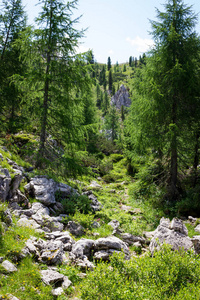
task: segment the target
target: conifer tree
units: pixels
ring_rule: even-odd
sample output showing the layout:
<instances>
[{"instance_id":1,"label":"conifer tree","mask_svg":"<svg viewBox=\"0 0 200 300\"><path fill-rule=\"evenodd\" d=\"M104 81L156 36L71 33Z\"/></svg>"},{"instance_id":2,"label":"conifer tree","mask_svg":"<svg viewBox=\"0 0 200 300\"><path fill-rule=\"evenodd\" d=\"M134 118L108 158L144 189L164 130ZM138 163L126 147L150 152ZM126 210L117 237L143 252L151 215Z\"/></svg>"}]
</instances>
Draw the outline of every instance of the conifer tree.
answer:
<instances>
[{"instance_id":1,"label":"conifer tree","mask_svg":"<svg viewBox=\"0 0 200 300\"><path fill-rule=\"evenodd\" d=\"M26 81L29 86L29 95L26 96L31 98L30 107L33 106L33 111L40 124L39 130L40 132L40 143L38 152L36 165L41 167L43 158L48 157L48 136L54 137L60 140L65 144L66 150L70 149L70 145L84 142L84 126L80 126L84 123L84 102L82 98L83 90L85 94L91 87L89 64L87 64L90 54L78 55L75 54L75 48L77 47L79 38L83 36L83 32L74 28L79 19L72 20L72 10L76 8L78 0L68 1L66 5L63 0L41 0L42 9L36 21L38 27L35 31L27 30L21 38L21 47L24 52L24 57L29 67L29 73Z\"/></svg>"},{"instance_id":2,"label":"conifer tree","mask_svg":"<svg viewBox=\"0 0 200 300\"><path fill-rule=\"evenodd\" d=\"M111 68L112 67L111 62L111 58L109 57L108 56L107 67L108 72Z\"/></svg>"},{"instance_id":3,"label":"conifer tree","mask_svg":"<svg viewBox=\"0 0 200 300\"><path fill-rule=\"evenodd\" d=\"M167 196L169 200L177 200L179 197L178 167L180 163L179 156L187 154L183 152L184 133L183 127L187 128L192 119L196 119L193 108L199 106L199 101L198 78L198 64L199 42L194 30L194 26L196 21L196 17L193 13L190 7L185 6L182 0L168 0L165 6L165 12L157 11L158 22L152 22L153 34L155 41L155 47L147 61L146 66L139 70L134 82L135 91L133 92L132 110L129 121L130 131L132 138L134 137L134 148L143 151L149 147L151 147L159 153L159 157L164 155L169 156L170 163L169 168L168 193Z\"/></svg>"},{"instance_id":4,"label":"conifer tree","mask_svg":"<svg viewBox=\"0 0 200 300\"><path fill-rule=\"evenodd\" d=\"M109 87L109 91L112 91L113 79L112 75L112 71L110 68L109 74L108 83Z\"/></svg>"},{"instance_id":5,"label":"conifer tree","mask_svg":"<svg viewBox=\"0 0 200 300\"><path fill-rule=\"evenodd\" d=\"M22 4L22 0L2 0L2 8L0 16L0 79L1 83L0 88L0 120L2 116L4 120L2 123L2 126L11 132L19 129L20 121L22 121L22 118L19 113L20 107L21 98L20 93L18 89L12 81L12 75L17 74L23 75L22 74L25 70L25 66L19 61L20 53L15 46L15 42L19 36L20 32L25 29L26 23L26 18ZM9 122L5 122L5 117L6 119Z\"/></svg>"}]
</instances>

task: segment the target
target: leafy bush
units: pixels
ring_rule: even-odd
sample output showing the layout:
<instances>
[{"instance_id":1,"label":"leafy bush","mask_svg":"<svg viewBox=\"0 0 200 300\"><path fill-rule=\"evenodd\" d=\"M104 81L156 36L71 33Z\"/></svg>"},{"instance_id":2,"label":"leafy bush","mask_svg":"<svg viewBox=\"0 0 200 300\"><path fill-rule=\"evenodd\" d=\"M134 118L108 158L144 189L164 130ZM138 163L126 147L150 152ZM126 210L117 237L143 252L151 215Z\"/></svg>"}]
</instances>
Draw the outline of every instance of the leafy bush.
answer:
<instances>
[{"instance_id":1,"label":"leafy bush","mask_svg":"<svg viewBox=\"0 0 200 300\"><path fill-rule=\"evenodd\" d=\"M112 256L110 264L103 263L99 264L95 270L87 276L87 278L80 284L81 294L81 299L92 300L90 299L128 300L137 299L142 300L147 299L151 300L156 299L180 299L186 289L189 285L190 288L187 292L187 298L181 298L184 299L193 299L193 291L197 296L197 291L199 290L200 270L200 259L191 252L190 253L182 251L171 251L169 246L164 245L161 251L155 253L154 257L147 256L135 258L133 258L129 261L123 260L123 255L115 254Z\"/></svg>"},{"instance_id":2,"label":"leafy bush","mask_svg":"<svg viewBox=\"0 0 200 300\"><path fill-rule=\"evenodd\" d=\"M94 215L91 213L87 214L83 214L78 211L76 211L73 216L66 217L63 221L63 222L67 224L68 222L73 220L73 221L77 222L83 226L84 228L91 229L92 227L92 225L94 221Z\"/></svg>"},{"instance_id":3,"label":"leafy bush","mask_svg":"<svg viewBox=\"0 0 200 300\"><path fill-rule=\"evenodd\" d=\"M92 211L91 206L91 201L86 195L82 195L74 194L69 198L62 199L61 202L64 208L65 212L65 213L74 215L76 211L78 211L82 213L87 214Z\"/></svg>"},{"instance_id":4,"label":"leafy bush","mask_svg":"<svg viewBox=\"0 0 200 300\"><path fill-rule=\"evenodd\" d=\"M113 162L114 163L118 162L123 159L123 155L121 154L120 154L114 153L116 154L111 154L111 158Z\"/></svg>"}]
</instances>

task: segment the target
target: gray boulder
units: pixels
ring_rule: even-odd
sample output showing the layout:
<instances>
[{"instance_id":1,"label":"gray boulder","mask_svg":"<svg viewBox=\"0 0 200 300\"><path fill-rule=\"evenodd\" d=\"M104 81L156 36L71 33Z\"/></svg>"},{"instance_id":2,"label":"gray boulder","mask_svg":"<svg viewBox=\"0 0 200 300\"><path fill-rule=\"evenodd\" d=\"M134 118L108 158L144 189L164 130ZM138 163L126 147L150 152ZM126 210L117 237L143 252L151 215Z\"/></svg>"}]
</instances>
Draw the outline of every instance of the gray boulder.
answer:
<instances>
[{"instance_id":1,"label":"gray boulder","mask_svg":"<svg viewBox=\"0 0 200 300\"><path fill-rule=\"evenodd\" d=\"M121 239L129 245L133 245L133 244L138 242L142 245L147 243L147 240L146 242L145 238L139 236L135 236L129 233L122 233L120 236Z\"/></svg>"},{"instance_id":2,"label":"gray boulder","mask_svg":"<svg viewBox=\"0 0 200 300\"><path fill-rule=\"evenodd\" d=\"M129 94L125 86L122 84L120 87L120 88L111 99L111 105L115 105L117 109L121 109L121 106L130 107L131 103L131 99L129 98Z\"/></svg>"},{"instance_id":3,"label":"gray boulder","mask_svg":"<svg viewBox=\"0 0 200 300\"><path fill-rule=\"evenodd\" d=\"M156 249L159 250L161 245L164 243L171 245L172 250L178 250L182 248L186 251L192 248L193 244L191 240L187 235L187 230L185 226L182 221L177 219L173 219L171 223L169 219L162 218L160 222L160 224L157 228L154 233L154 236L151 241L150 244L149 248L152 254L153 254Z\"/></svg>"},{"instance_id":4,"label":"gray boulder","mask_svg":"<svg viewBox=\"0 0 200 300\"><path fill-rule=\"evenodd\" d=\"M85 256L90 257L91 257L92 253L92 250L94 246L94 243L95 241L89 239L85 239L83 238L78 241L72 246L72 250L70 254L72 258L84 258Z\"/></svg>"},{"instance_id":5,"label":"gray boulder","mask_svg":"<svg viewBox=\"0 0 200 300\"><path fill-rule=\"evenodd\" d=\"M0 201L5 202L7 200L9 193L11 181L11 178L8 170L6 169L2 169L1 167L0 172Z\"/></svg>"},{"instance_id":6,"label":"gray boulder","mask_svg":"<svg viewBox=\"0 0 200 300\"><path fill-rule=\"evenodd\" d=\"M65 293L64 292L64 291L62 287L58 287L58 288L52 290L52 295L57 297Z\"/></svg>"},{"instance_id":7,"label":"gray boulder","mask_svg":"<svg viewBox=\"0 0 200 300\"><path fill-rule=\"evenodd\" d=\"M24 217L22 216L18 221L18 223L17 221L18 226L29 227L35 229L41 228L40 227L40 226L36 221L29 219L31 220L27 219L24 215Z\"/></svg>"},{"instance_id":8,"label":"gray boulder","mask_svg":"<svg viewBox=\"0 0 200 300\"><path fill-rule=\"evenodd\" d=\"M200 254L200 236L193 236L192 239L191 239L194 246L194 249L196 254Z\"/></svg>"},{"instance_id":9,"label":"gray boulder","mask_svg":"<svg viewBox=\"0 0 200 300\"><path fill-rule=\"evenodd\" d=\"M37 176L33 178L32 178L30 182L24 187L28 193L33 195L36 199L42 203L47 206L54 205L56 204L56 194L58 198L63 199L70 196L72 194L77 192L76 190L65 184L61 183L56 183L53 179L49 179L45 176Z\"/></svg>"},{"instance_id":10,"label":"gray boulder","mask_svg":"<svg viewBox=\"0 0 200 300\"><path fill-rule=\"evenodd\" d=\"M48 179L44 176L38 176L31 179L31 180L24 188L38 200L45 205L48 206L56 203L55 196L56 184L54 180L50 179Z\"/></svg>"},{"instance_id":11,"label":"gray boulder","mask_svg":"<svg viewBox=\"0 0 200 300\"><path fill-rule=\"evenodd\" d=\"M17 269L14 264L13 265L10 261L6 260L4 261L3 261L1 265L6 273L12 273L17 271Z\"/></svg>"},{"instance_id":12,"label":"gray boulder","mask_svg":"<svg viewBox=\"0 0 200 300\"><path fill-rule=\"evenodd\" d=\"M125 259L129 259L130 257L129 249L128 248L127 244L120 239L114 236L109 236L111 237L101 238L95 241L94 246L94 251L97 252L103 250L114 250L121 251L124 253L125 257Z\"/></svg>"},{"instance_id":13,"label":"gray boulder","mask_svg":"<svg viewBox=\"0 0 200 300\"><path fill-rule=\"evenodd\" d=\"M107 250L103 250L96 252L95 251L94 258L95 260L102 261L108 261L110 260L110 256L112 256L114 252L115 253L119 253L121 252L113 249L109 249Z\"/></svg>"},{"instance_id":14,"label":"gray boulder","mask_svg":"<svg viewBox=\"0 0 200 300\"><path fill-rule=\"evenodd\" d=\"M40 271L41 277L43 282L48 285L56 284L60 283L61 285L64 279L64 275L59 273L56 271L54 271L49 269L47 270L42 270Z\"/></svg>"},{"instance_id":15,"label":"gray boulder","mask_svg":"<svg viewBox=\"0 0 200 300\"><path fill-rule=\"evenodd\" d=\"M81 236L85 233L84 229L80 224L73 221L69 221L66 227L66 230L67 228L70 232L72 234L76 236Z\"/></svg>"}]
</instances>

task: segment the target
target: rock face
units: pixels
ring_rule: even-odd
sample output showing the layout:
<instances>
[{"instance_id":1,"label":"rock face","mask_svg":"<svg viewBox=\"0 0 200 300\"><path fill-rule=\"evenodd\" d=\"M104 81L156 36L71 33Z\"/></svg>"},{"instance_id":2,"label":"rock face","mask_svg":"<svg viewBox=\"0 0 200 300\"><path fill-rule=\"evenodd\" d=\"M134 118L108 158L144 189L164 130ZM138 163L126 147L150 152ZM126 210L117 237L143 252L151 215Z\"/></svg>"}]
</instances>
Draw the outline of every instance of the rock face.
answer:
<instances>
[{"instance_id":1,"label":"rock face","mask_svg":"<svg viewBox=\"0 0 200 300\"><path fill-rule=\"evenodd\" d=\"M131 103L131 99L129 98L129 94L125 86L123 85L121 85L120 88L111 99L111 105L115 105L118 110L119 108L120 110L121 106L130 107Z\"/></svg>"},{"instance_id":2,"label":"rock face","mask_svg":"<svg viewBox=\"0 0 200 300\"><path fill-rule=\"evenodd\" d=\"M193 246L192 240L188 237L188 232L186 227L181 220L174 218L171 223L170 220L165 218L160 219L160 224L157 228L154 233L154 236L151 241L150 244L149 248L152 254L153 254L156 249L158 249L159 251L160 246L164 243L168 244L172 246L172 250L178 250L182 248L186 251L192 248Z\"/></svg>"},{"instance_id":3,"label":"rock face","mask_svg":"<svg viewBox=\"0 0 200 300\"><path fill-rule=\"evenodd\" d=\"M30 182L24 187L29 194L31 194L38 200L42 203L47 206L51 205L56 204L56 199L55 195L56 191L58 193L60 198L64 198L68 197L73 193L77 193L77 191L73 189L69 186L65 184L61 183L56 183L53 179L49 179L45 176L37 176L33 178L32 178Z\"/></svg>"}]
</instances>

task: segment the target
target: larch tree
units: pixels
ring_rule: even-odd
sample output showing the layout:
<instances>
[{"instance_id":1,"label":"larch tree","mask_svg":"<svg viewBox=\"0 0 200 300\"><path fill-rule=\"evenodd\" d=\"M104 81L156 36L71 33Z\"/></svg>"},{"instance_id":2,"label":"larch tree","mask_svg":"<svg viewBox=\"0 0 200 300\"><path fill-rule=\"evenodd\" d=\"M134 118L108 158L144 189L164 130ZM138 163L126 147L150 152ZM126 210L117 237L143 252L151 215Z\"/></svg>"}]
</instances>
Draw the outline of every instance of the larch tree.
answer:
<instances>
[{"instance_id":1,"label":"larch tree","mask_svg":"<svg viewBox=\"0 0 200 300\"><path fill-rule=\"evenodd\" d=\"M30 28L22 35L20 47L22 48L24 59L29 67L29 72L23 83L25 82L26 96L29 100L29 110L33 112L37 121L37 126L40 136L39 147L36 160L36 166L41 167L45 157L50 158L49 150L48 137L62 141L63 148L68 152L77 145L84 142L85 132L84 126L85 118L84 113L85 101L82 96L90 93L91 85L91 69L88 60L91 60L91 53L86 53L82 55L76 54L76 47L78 46L79 40L84 34L83 30L77 30L75 26L79 19L73 19L73 11L77 6L78 0L68 1L65 5L65 1L59 0L41 0L42 7L36 22L37 27L34 31Z\"/></svg>"},{"instance_id":2,"label":"larch tree","mask_svg":"<svg viewBox=\"0 0 200 300\"><path fill-rule=\"evenodd\" d=\"M3 0L2 3L0 18L0 79L1 83L0 90L0 117L2 121L3 126L7 131L12 132L19 127L19 118L18 113L20 106L21 99L20 94L17 87L13 84L12 79L13 74L21 74L25 71L24 65L19 61L20 54L14 45L21 31L25 29L26 25L26 18L22 4L22 0Z\"/></svg>"},{"instance_id":3,"label":"larch tree","mask_svg":"<svg viewBox=\"0 0 200 300\"><path fill-rule=\"evenodd\" d=\"M133 101L129 123L129 132L130 136L134 137L134 147L142 151L146 148L150 147L159 154L159 157L165 156L169 157L168 199L176 201L179 197L178 168L180 161L180 156L187 154L183 152L184 131L183 128L188 128L187 125L196 117L192 108L199 106L199 92L197 88L198 76L198 68L199 40L194 30L196 17L192 11L191 7L187 7L182 0L169 0L165 5L165 12L157 11L157 15L158 21L152 21L152 32L155 44L154 48L142 69L138 71L134 83ZM131 129L131 123L135 125Z\"/></svg>"}]
</instances>

